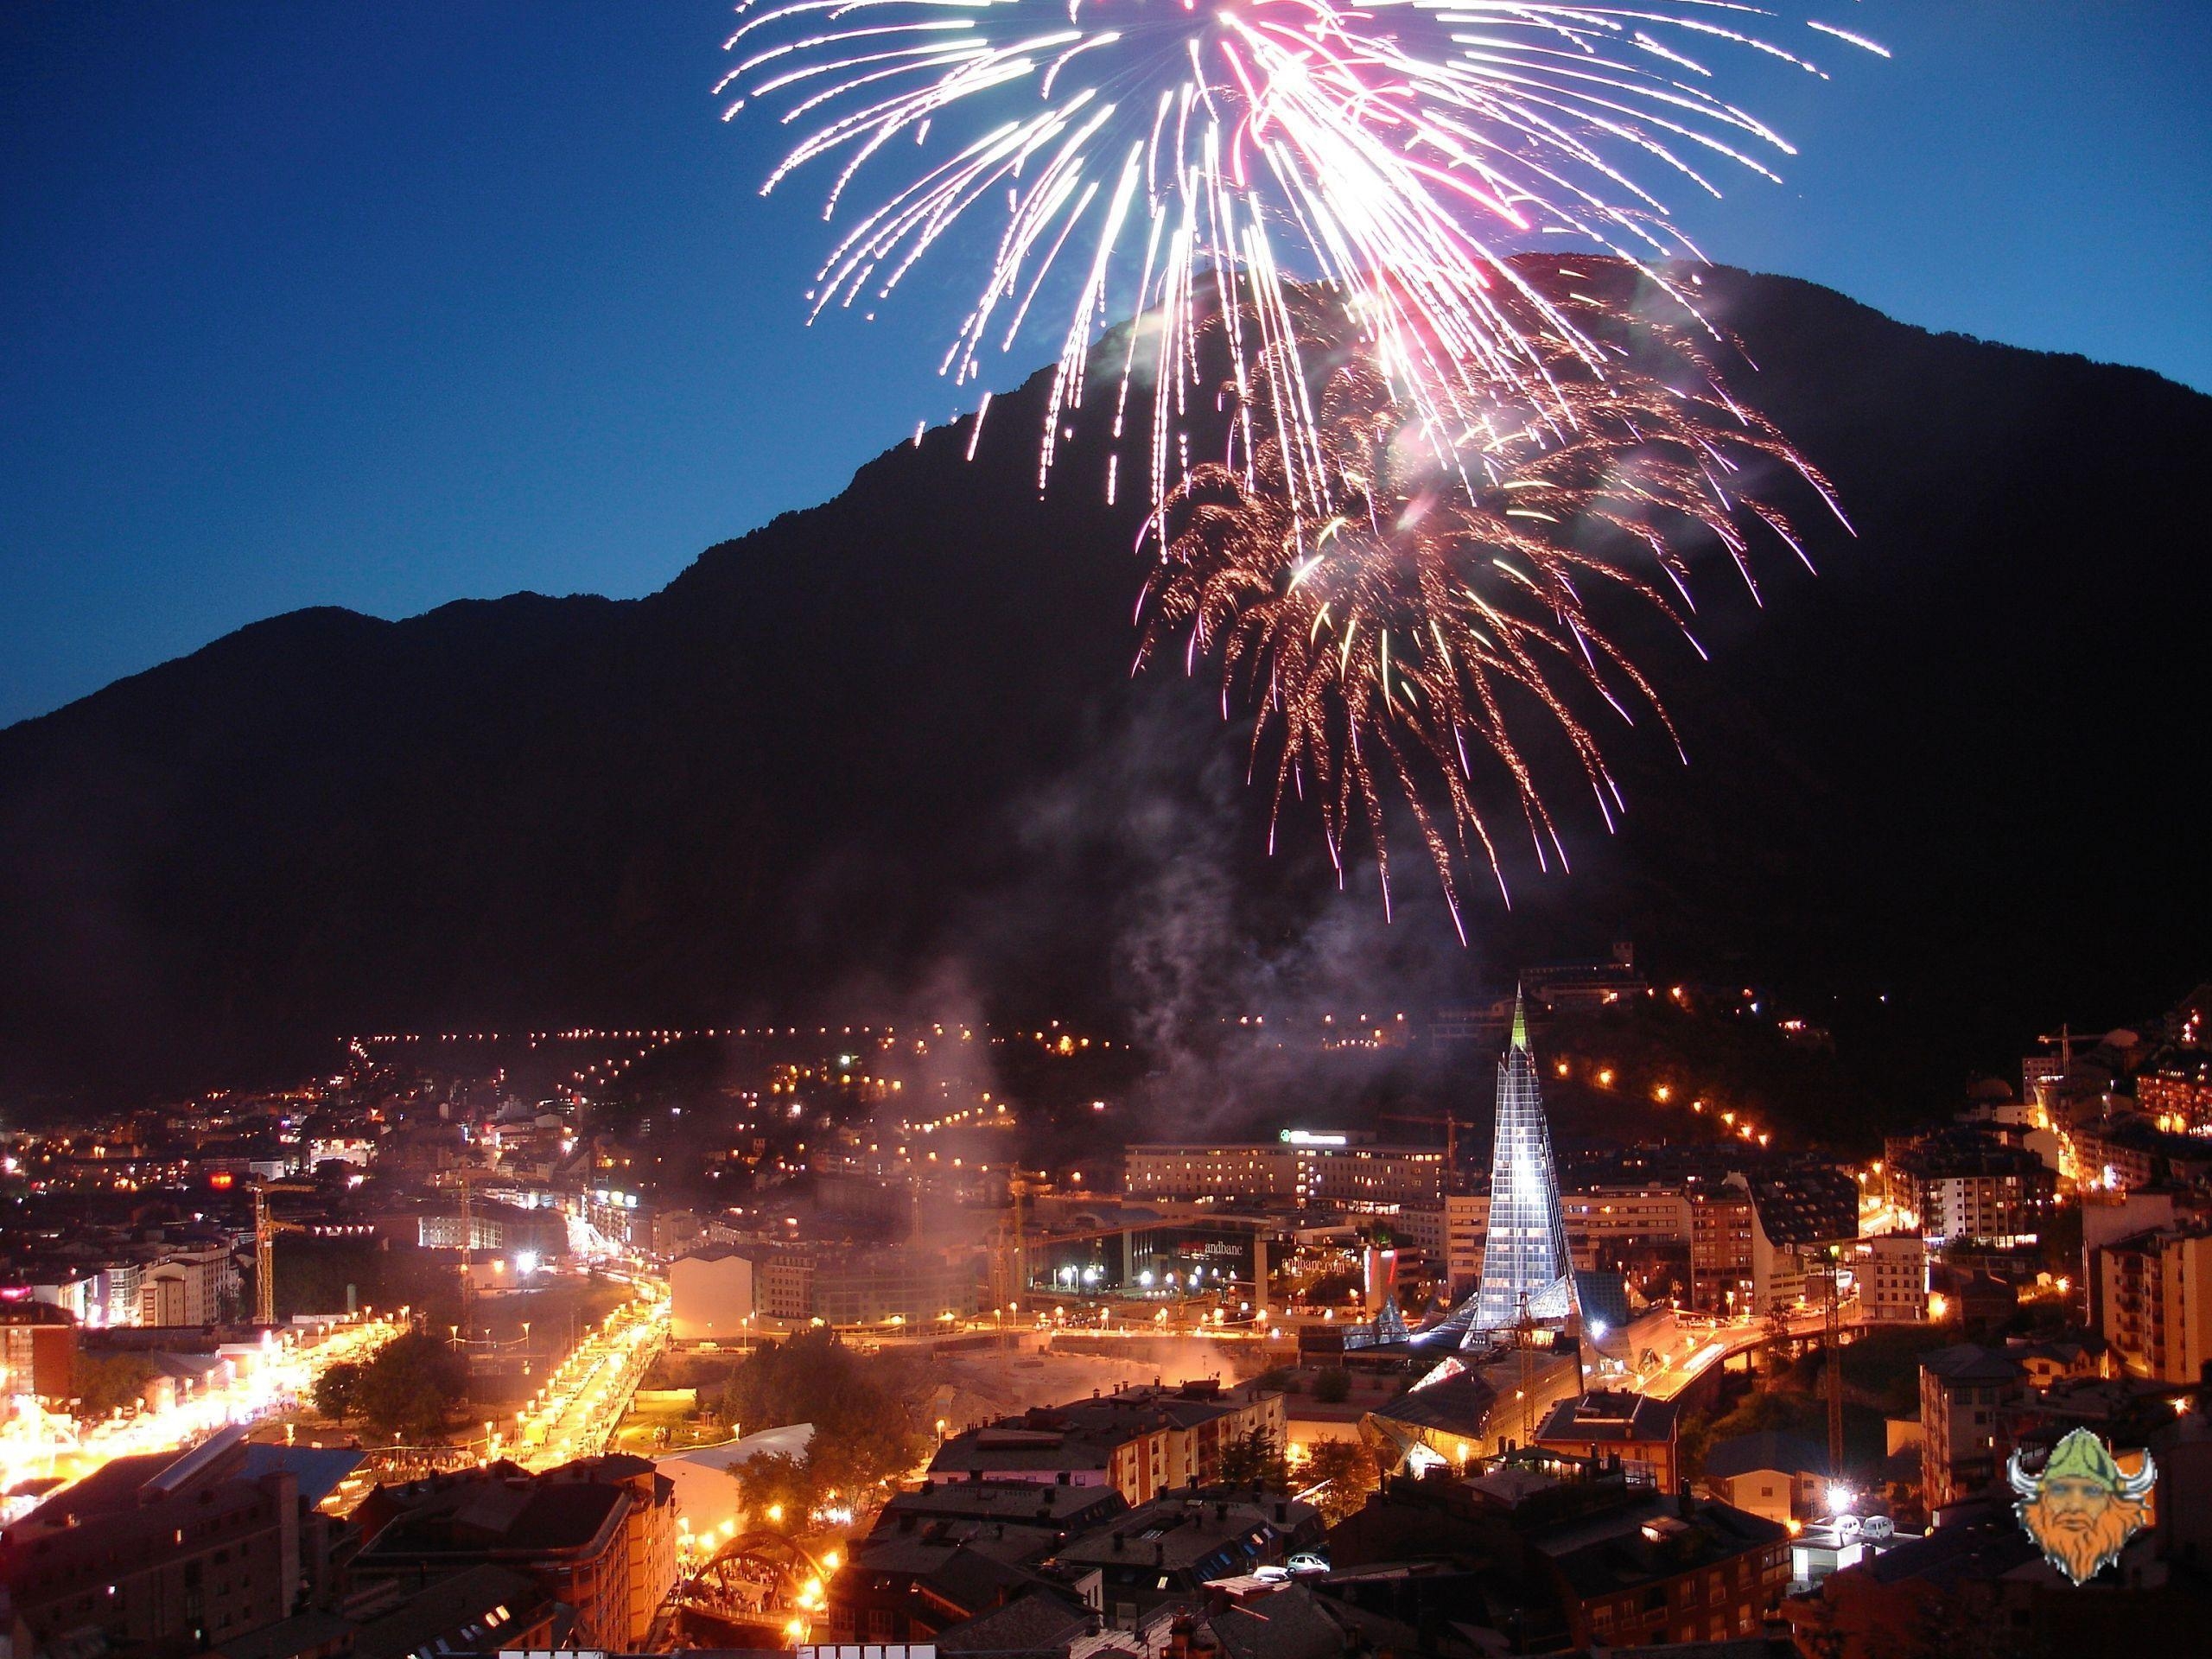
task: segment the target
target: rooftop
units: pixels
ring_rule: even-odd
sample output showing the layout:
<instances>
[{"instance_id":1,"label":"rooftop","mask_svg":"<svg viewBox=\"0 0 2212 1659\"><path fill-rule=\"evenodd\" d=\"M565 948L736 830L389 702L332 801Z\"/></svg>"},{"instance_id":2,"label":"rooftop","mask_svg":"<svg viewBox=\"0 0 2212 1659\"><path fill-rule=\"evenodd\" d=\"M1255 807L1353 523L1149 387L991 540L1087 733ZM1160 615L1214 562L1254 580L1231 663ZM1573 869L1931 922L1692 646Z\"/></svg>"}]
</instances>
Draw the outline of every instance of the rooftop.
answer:
<instances>
[{"instance_id":1,"label":"rooftop","mask_svg":"<svg viewBox=\"0 0 2212 1659\"><path fill-rule=\"evenodd\" d=\"M1830 1471L1826 1450L1805 1437L1777 1431L1764 1431L1715 1441L1703 1458L1703 1472L1711 1478L1731 1478L1756 1471L1768 1470L1793 1474L1827 1475Z\"/></svg>"},{"instance_id":2,"label":"rooftop","mask_svg":"<svg viewBox=\"0 0 2212 1659\"><path fill-rule=\"evenodd\" d=\"M1061 1562L1103 1567L1118 1563L1153 1565L1167 1571L1204 1567L1211 1577L1228 1572L1227 1555L1248 1556L1319 1517L1313 1506L1291 1499L1229 1497L1215 1492L1202 1496L1155 1499L1071 1541L1058 1553ZM1222 1558L1222 1573L1211 1572L1217 1558Z\"/></svg>"},{"instance_id":3,"label":"rooftop","mask_svg":"<svg viewBox=\"0 0 2212 1659\"><path fill-rule=\"evenodd\" d=\"M1546 1416L1535 1437L1540 1441L1560 1440L1592 1442L1672 1440L1681 1408L1680 1400L1666 1401L1624 1390L1592 1390L1580 1396L1559 1402Z\"/></svg>"}]
</instances>

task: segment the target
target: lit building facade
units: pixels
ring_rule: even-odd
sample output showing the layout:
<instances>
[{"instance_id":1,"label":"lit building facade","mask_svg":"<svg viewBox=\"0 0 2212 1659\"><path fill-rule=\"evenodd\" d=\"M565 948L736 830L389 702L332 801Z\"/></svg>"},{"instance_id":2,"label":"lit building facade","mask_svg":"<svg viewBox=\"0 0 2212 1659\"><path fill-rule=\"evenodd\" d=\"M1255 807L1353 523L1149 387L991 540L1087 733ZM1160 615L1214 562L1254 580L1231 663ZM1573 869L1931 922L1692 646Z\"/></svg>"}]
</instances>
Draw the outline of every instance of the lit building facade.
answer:
<instances>
[{"instance_id":1,"label":"lit building facade","mask_svg":"<svg viewBox=\"0 0 2212 1659\"><path fill-rule=\"evenodd\" d=\"M1923 1323L1928 1319L1929 1295L1927 1251L1924 1241L1915 1234L1887 1234L1860 1240L1855 1247L1860 1301L1867 1317L1879 1323Z\"/></svg>"},{"instance_id":2,"label":"lit building facade","mask_svg":"<svg viewBox=\"0 0 2212 1659\"><path fill-rule=\"evenodd\" d=\"M2161 1382L2187 1383L2200 1380L2212 1357L2212 1233L2163 1227L2102 1245L2095 1250L2101 1334L2129 1375Z\"/></svg>"},{"instance_id":3,"label":"lit building facade","mask_svg":"<svg viewBox=\"0 0 2212 1659\"><path fill-rule=\"evenodd\" d=\"M1206 1198L1360 1209L1414 1204L1433 1206L1442 1198L1445 1157L1440 1148L1375 1144L1370 1138L1353 1132L1287 1130L1274 1141L1139 1144L1127 1148L1123 1192L1130 1200Z\"/></svg>"}]
</instances>

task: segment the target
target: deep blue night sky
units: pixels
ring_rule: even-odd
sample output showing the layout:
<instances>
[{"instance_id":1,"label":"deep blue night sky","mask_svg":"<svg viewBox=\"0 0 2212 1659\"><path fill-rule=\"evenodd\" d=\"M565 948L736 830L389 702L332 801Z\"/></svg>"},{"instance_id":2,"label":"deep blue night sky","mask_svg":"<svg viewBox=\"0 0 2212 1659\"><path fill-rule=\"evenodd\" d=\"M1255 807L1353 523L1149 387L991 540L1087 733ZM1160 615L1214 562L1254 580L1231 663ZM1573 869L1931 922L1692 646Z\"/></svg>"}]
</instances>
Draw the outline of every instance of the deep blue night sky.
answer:
<instances>
[{"instance_id":1,"label":"deep blue night sky","mask_svg":"<svg viewBox=\"0 0 2212 1659\"><path fill-rule=\"evenodd\" d=\"M524 588L633 595L658 588L704 546L834 493L862 460L954 405L933 367L975 274L950 261L928 265L873 326L848 315L806 330L801 296L824 241L810 188L763 203L754 193L778 133L715 119L726 4L467 0L358 6L22 3L0 17L0 721L37 714L265 614L326 602L390 616ZM1891 63L1796 34L1837 72L1829 85L1777 69L1732 87L1801 147L1782 188L1746 177L1683 221L1718 259L1820 280L1911 322L2136 364L2212 390L2212 7L2183 0L1834 0L1819 14L1885 41ZM1042 329L986 383L1009 386L1050 353Z\"/></svg>"}]
</instances>

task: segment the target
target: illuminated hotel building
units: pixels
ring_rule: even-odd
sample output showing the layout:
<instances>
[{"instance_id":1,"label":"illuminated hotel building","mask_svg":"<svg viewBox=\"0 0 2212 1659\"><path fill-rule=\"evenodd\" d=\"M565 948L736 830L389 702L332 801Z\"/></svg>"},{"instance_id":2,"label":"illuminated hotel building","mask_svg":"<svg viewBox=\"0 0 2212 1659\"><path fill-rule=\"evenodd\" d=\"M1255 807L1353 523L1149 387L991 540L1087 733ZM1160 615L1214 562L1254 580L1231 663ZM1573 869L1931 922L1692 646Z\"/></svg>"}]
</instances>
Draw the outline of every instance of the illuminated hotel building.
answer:
<instances>
[{"instance_id":1,"label":"illuminated hotel building","mask_svg":"<svg viewBox=\"0 0 2212 1659\"><path fill-rule=\"evenodd\" d=\"M1516 1000L1509 1046L1499 1075L1488 1230L1470 1340L1515 1326L1525 1317L1544 1321L1565 1320L1574 1310L1576 1294L1556 1173L1532 1053L1529 1047L1524 1012Z\"/></svg>"}]
</instances>

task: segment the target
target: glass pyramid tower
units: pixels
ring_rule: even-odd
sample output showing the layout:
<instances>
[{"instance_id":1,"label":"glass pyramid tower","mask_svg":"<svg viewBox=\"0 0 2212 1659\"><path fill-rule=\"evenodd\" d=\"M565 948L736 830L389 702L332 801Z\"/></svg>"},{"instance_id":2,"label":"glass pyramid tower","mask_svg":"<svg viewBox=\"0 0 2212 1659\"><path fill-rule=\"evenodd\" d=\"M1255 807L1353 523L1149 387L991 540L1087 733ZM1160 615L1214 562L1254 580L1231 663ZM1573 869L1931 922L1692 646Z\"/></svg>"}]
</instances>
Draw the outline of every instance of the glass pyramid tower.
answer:
<instances>
[{"instance_id":1,"label":"glass pyramid tower","mask_svg":"<svg viewBox=\"0 0 2212 1659\"><path fill-rule=\"evenodd\" d=\"M1574 1311L1575 1288L1550 1140L1521 999L1516 995L1510 1039L1499 1076L1488 1231L1481 1279L1465 1339L1471 1345L1520 1324L1524 1316L1540 1322L1563 1322Z\"/></svg>"}]
</instances>

